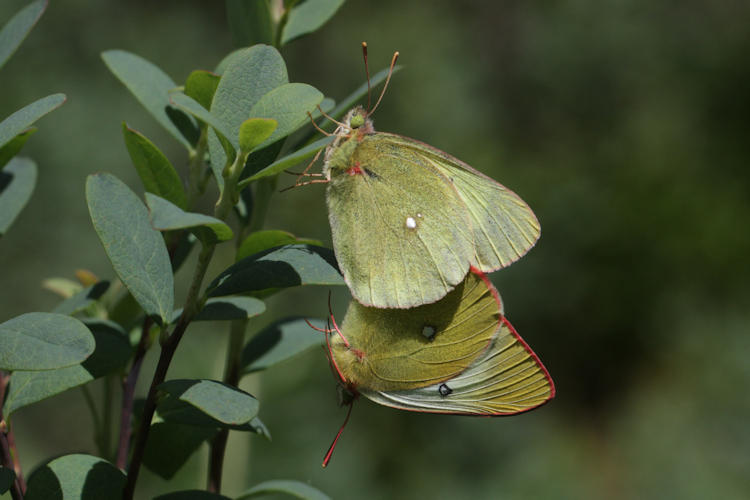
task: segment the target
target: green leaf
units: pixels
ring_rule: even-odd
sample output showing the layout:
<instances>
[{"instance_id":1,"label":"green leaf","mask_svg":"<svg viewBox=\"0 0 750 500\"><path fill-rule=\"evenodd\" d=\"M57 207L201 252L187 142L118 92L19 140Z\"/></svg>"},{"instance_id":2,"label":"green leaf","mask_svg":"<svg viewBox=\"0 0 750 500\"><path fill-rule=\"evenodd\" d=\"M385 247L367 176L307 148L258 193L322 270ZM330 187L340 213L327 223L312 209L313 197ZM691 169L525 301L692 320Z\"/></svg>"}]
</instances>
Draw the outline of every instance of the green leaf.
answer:
<instances>
[{"instance_id":1,"label":"green leaf","mask_svg":"<svg viewBox=\"0 0 750 500\"><path fill-rule=\"evenodd\" d=\"M283 288L304 285L340 285L345 284L338 270L333 251L327 248L310 245L295 244L276 248L244 258L223 271L208 287L210 296L232 295L259 291L275 288Z\"/></svg>"},{"instance_id":2,"label":"green leaf","mask_svg":"<svg viewBox=\"0 0 750 500\"><path fill-rule=\"evenodd\" d=\"M232 37L233 42L235 46L246 47L260 43L273 44L273 23L268 0L226 0L227 19Z\"/></svg>"},{"instance_id":3,"label":"green leaf","mask_svg":"<svg viewBox=\"0 0 750 500\"><path fill-rule=\"evenodd\" d=\"M283 59L277 50L267 45L257 45L231 54L222 70L223 75L217 89L210 109L220 122L228 125L227 137L236 148L240 147L237 141L240 125L250 116L250 110L264 95L275 88L288 82L287 70ZM208 142L211 164L219 189L223 192L223 182L222 171L227 162L227 157L216 135L209 132Z\"/></svg>"},{"instance_id":4,"label":"green leaf","mask_svg":"<svg viewBox=\"0 0 750 500\"><path fill-rule=\"evenodd\" d=\"M233 233L230 227L219 219L199 213L185 212L177 206L162 198L151 193L145 193L145 198L150 212L151 222L154 228L161 231L184 229L194 229L197 237L202 240L224 241L233 238Z\"/></svg>"},{"instance_id":5,"label":"green leaf","mask_svg":"<svg viewBox=\"0 0 750 500\"><path fill-rule=\"evenodd\" d=\"M333 136L323 138L281 158L270 165L262 169L241 181L238 185L241 190L250 183L261 178L275 175L293 166L314 156L319 151L332 142L334 138Z\"/></svg>"},{"instance_id":6,"label":"green leaf","mask_svg":"<svg viewBox=\"0 0 750 500\"><path fill-rule=\"evenodd\" d=\"M287 136L309 122L308 113L312 113L323 99L323 94L312 86L301 83L289 83L280 86L266 93L251 109L248 115L252 118L274 118L278 123L276 130L256 149L261 149Z\"/></svg>"},{"instance_id":7,"label":"green leaf","mask_svg":"<svg viewBox=\"0 0 750 500\"><path fill-rule=\"evenodd\" d=\"M102 281L85 288L69 298L58 304L52 312L60 314L72 315L85 309L95 302L106 292L109 287L109 281Z\"/></svg>"},{"instance_id":8,"label":"green leaf","mask_svg":"<svg viewBox=\"0 0 750 500\"><path fill-rule=\"evenodd\" d=\"M330 500L330 497L305 483L292 480L270 480L258 484L236 497L236 500L243 500L275 493L282 493L297 498L307 500Z\"/></svg>"},{"instance_id":9,"label":"green leaf","mask_svg":"<svg viewBox=\"0 0 750 500\"><path fill-rule=\"evenodd\" d=\"M208 299L199 313L193 319L193 321L212 321L225 320L248 319L262 314L266 309L265 303L257 298L251 297L238 296L236 297L217 297ZM182 309L179 309L174 312L173 321L176 321L182 313Z\"/></svg>"},{"instance_id":10,"label":"green leaf","mask_svg":"<svg viewBox=\"0 0 750 500\"><path fill-rule=\"evenodd\" d=\"M249 423L258 413L259 403L253 396L239 389L217 381L209 380L200 380L179 379L167 381L160 385L159 389L167 393L168 397L159 404L159 414L166 419L179 414L179 409L185 407L176 403L186 403L220 424L231 425L241 425Z\"/></svg>"},{"instance_id":11,"label":"green leaf","mask_svg":"<svg viewBox=\"0 0 750 500\"><path fill-rule=\"evenodd\" d=\"M11 142L17 136L28 129L31 125L39 119L60 106L65 102L66 98L64 94L59 93L47 96L31 103L10 115L0 123L0 148Z\"/></svg>"},{"instance_id":12,"label":"green leaf","mask_svg":"<svg viewBox=\"0 0 750 500\"><path fill-rule=\"evenodd\" d=\"M123 135L128 152L146 191L157 195L168 200L183 209L187 207L187 199L182 182L179 175L169 160L151 141L139 132L128 127L126 123L123 123Z\"/></svg>"},{"instance_id":13,"label":"green leaf","mask_svg":"<svg viewBox=\"0 0 750 500\"><path fill-rule=\"evenodd\" d=\"M97 345L92 355L81 364L53 370L37 371L14 371L11 376L11 383L3 411L6 416L23 407L53 396L75 387L85 384L95 379L122 369L130 357L132 349L125 332L115 323L100 320L86 323Z\"/></svg>"},{"instance_id":14,"label":"green leaf","mask_svg":"<svg viewBox=\"0 0 750 500\"><path fill-rule=\"evenodd\" d=\"M173 80L154 64L134 54L120 50L110 50L102 53L102 57L105 63L116 77L124 84L137 99L167 131L188 149L192 147L189 140L185 138L166 111L169 105L169 91L177 87Z\"/></svg>"},{"instance_id":15,"label":"green leaf","mask_svg":"<svg viewBox=\"0 0 750 500\"><path fill-rule=\"evenodd\" d=\"M157 422L151 425L143 459L144 466L154 473L167 480L171 479L190 457L204 442L211 439L218 432L218 428L204 427L199 427L171 422Z\"/></svg>"},{"instance_id":16,"label":"green leaf","mask_svg":"<svg viewBox=\"0 0 750 500\"><path fill-rule=\"evenodd\" d=\"M0 324L0 369L9 371L20 370L50 370L73 365L82 362L94 351L95 343L91 334L82 322L69 316L51 313L36 312L21 315Z\"/></svg>"},{"instance_id":17,"label":"green leaf","mask_svg":"<svg viewBox=\"0 0 750 500\"><path fill-rule=\"evenodd\" d=\"M187 78L185 85L184 93L193 99L206 109L210 109L212 101L220 80L220 75L204 70L195 70Z\"/></svg>"},{"instance_id":18,"label":"green leaf","mask_svg":"<svg viewBox=\"0 0 750 500\"><path fill-rule=\"evenodd\" d=\"M13 470L2 466L0 466L0 495L3 494L9 490L15 480L15 474Z\"/></svg>"},{"instance_id":19,"label":"green leaf","mask_svg":"<svg viewBox=\"0 0 750 500\"><path fill-rule=\"evenodd\" d=\"M153 500L232 500L228 497L222 495L201 490L183 490L169 493L155 497Z\"/></svg>"},{"instance_id":20,"label":"green leaf","mask_svg":"<svg viewBox=\"0 0 750 500\"><path fill-rule=\"evenodd\" d=\"M175 91L170 93L170 102L178 108L190 114L199 120L208 124L225 139L229 141L232 136L231 130L226 123L222 122L220 119L205 108L196 100L180 92Z\"/></svg>"},{"instance_id":21,"label":"green leaf","mask_svg":"<svg viewBox=\"0 0 750 500\"><path fill-rule=\"evenodd\" d=\"M120 498L126 481L125 474L115 466L101 458L83 454L73 454L60 457L35 470L29 478L25 500L78 499L113 499Z\"/></svg>"},{"instance_id":22,"label":"green leaf","mask_svg":"<svg viewBox=\"0 0 750 500\"><path fill-rule=\"evenodd\" d=\"M163 324L167 324L174 308L174 286L170 260L164 241L160 233L151 226L148 211L141 201L125 184L111 174L101 173L88 176L86 186L86 195L92 222L117 275L146 313L160 318Z\"/></svg>"},{"instance_id":23,"label":"green leaf","mask_svg":"<svg viewBox=\"0 0 750 500\"><path fill-rule=\"evenodd\" d=\"M243 374L265 370L271 366L291 358L313 346L320 346L323 339L322 334L311 328L303 318L286 318L268 326L256 335L243 349L241 363ZM309 320L315 327L326 328L326 323L320 320Z\"/></svg>"},{"instance_id":24,"label":"green leaf","mask_svg":"<svg viewBox=\"0 0 750 500\"><path fill-rule=\"evenodd\" d=\"M15 156L19 153L30 136L34 134L38 129L36 127L32 127L17 135L2 147L0 147L0 170Z\"/></svg>"},{"instance_id":25,"label":"green leaf","mask_svg":"<svg viewBox=\"0 0 750 500\"><path fill-rule=\"evenodd\" d=\"M291 244L307 244L311 245L322 246L322 242L313 239L299 238L291 233L280 230L263 230L254 232L247 236L238 249L236 259L238 261L244 258L271 248Z\"/></svg>"},{"instance_id":26,"label":"green leaf","mask_svg":"<svg viewBox=\"0 0 750 500\"><path fill-rule=\"evenodd\" d=\"M27 203L33 191L36 182L37 168L32 160L25 158L13 158L5 168L0 171L0 236L5 234Z\"/></svg>"},{"instance_id":27,"label":"green leaf","mask_svg":"<svg viewBox=\"0 0 750 500\"><path fill-rule=\"evenodd\" d=\"M39 0L28 5L13 16L3 27L0 31L0 67L2 67L17 49L41 16L47 5L47 0Z\"/></svg>"},{"instance_id":28,"label":"green leaf","mask_svg":"<svg viewBox=\"0 0 750 500\"><path fill-rule=\"evenodd\" d=\"M293 7L288 16L287 22L283 29L281 40L281 44L283 45L297 38L315 31L318 29L330 19L344 2L344 0L308 0Z\"/></svg>"},{"instance_id":29,"label":"green leaf","mask_svg":"<svg viewBox=\"0 0 750 500\"><path fill-rule=\"evenodd\" d=\"M249 153L269 138L277 128L278 123L275 119L259 118L250 118L241 124L239 132L239 147L245 153Z\"/></svg>"}]
</instances>

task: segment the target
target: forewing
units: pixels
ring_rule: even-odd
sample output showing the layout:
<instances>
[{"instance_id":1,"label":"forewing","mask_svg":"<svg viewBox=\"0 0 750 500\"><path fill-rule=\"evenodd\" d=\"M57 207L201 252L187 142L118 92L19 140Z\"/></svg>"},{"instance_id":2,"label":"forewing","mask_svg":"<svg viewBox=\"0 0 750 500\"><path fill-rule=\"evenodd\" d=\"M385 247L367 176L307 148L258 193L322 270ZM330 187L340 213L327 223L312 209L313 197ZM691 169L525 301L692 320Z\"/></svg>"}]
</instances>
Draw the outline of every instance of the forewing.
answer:
<instances>
[{"instance_id":1,"label":"forewing","mask_svg":"<svg viewBox=\"0 0 750 500\"><path fill-rule=\"evenodd\" d=\"M380 404L406 410L435 413L494 416L509 415L530 410L546 402L554 396L555 388L547 371L540 361L507 320L503 319L502 325L487 351L463 373L447 381L416 389L397 391L376 391L362 387L360 393Z\"/></svg>"},{"instance_id":2,"label":"forewing","mask_svg":"<svg viewBox=\"0 0 750 500\"><path fill-rule=\"evenodd\" d=\"M434 169L425 167L422 158L411 151L380 140L380 134L365 136L350 158L350 165L357 168L349 172L339 169L333 173L326 193L334 248L342 272L355 298L363 304L383 308L408 308L437 301L462 281L474 256L472 229L466 206L450 183Z\"/></svg>"},{"instance_id":3,"label":"forewing","mask_svg":"<svg viewBox=\"0 0 750 500\"><path fill-rule=\"evenodd\" d=\"M406 310L365 307L355 301L352 302L342 325L342 331L355 349L363 353L361 360L352 354L339 354L346 375L354 385L375 390L402 390L428 386L458 376L484 354L500 327L502 308L499 297L483 275L469 273L464 281L445 297L438 302Z\"/></svg>"},{"instance_id":4,"label":"forewing","mask_svg":"<svg viewBox=\"0 0 750 500\"><path fill-rule=\"evenodd\" d=\"M407 147L452 181L467 209L472 225L475 255L472 265L485 272L490 272L507 266L516 261L532 248L540 236L540 224L529 206L515 193L461 161L433 147L415 140L392 134L384 134L384 138Z\"/></svg>"}]
</instances>

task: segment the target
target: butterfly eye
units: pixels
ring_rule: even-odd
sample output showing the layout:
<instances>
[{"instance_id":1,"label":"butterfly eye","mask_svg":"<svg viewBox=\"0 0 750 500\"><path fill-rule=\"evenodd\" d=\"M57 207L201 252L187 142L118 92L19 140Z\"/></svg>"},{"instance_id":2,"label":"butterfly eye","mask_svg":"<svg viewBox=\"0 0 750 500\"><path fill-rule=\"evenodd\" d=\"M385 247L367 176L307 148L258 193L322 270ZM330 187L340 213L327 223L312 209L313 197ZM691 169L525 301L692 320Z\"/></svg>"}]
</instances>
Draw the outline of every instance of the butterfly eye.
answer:
<instances>
[{"instance_id":1,"label":"butterfly eye","mask_svg":"<svg viewBox=\"0 0 750 500\"><path fill-rule=\"evenodd\" d=\"M365 121L365 117L362 113L357 113L352 116L350 120L350 126L352 129L356 129L364 125Z\"/></svg>"}]
</instances>

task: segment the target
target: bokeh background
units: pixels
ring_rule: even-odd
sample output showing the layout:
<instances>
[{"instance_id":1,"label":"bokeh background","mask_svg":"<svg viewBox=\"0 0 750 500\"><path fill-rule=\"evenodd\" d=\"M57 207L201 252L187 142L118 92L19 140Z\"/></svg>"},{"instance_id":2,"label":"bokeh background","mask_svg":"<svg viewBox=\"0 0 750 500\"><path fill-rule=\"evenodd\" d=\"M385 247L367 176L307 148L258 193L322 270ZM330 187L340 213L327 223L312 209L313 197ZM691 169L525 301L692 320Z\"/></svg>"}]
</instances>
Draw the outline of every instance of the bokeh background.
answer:
<instances>
[{"instance_id":1,"label":"bokeh background","mask_svg":"<svg viewBox=\"0 0 750 500\"><path fill-rule=\"evenodd\" d=\"M558 397L537 411L511 418L483 419L411 414L360 401L328 470L320 467L321 458L344 417L323 352L317 348L242 383L261 400L261 416L274 435L271 443L253 435L231 434L224 489L231 496L264 479L289 478L308 482L336 498L622 498L740 499L750 497L750 331L750 230L750 29L750 4L739 0L621 0L380 2L348 1L324 29L283 49L291 80L309 83L339 99L364 81L359 42L368 40L373 69L385 67L396 49L403 64L375 117L376 128L414 137L452 153L518 192L536 212L543 227L539 245L518 263L491 276L505 299L507 316L544 361L557 385ZM106 69L98 54L113 47L129 50L155 62L180 83L194 69L210 69L233 48L222 2L176 1L54 0L26 42L0 73L0 117L54 91L68 94L68 103L44 119L23 153L37 160L41 175L31 203L0 243L0 319L53 307L57 298L39 287L43 279L87 268L107 279L113 275L90 223L84 198L85 175L105 169L141 190L123 143L119 126L123 120L147 135L181 168L186 155ZM14 421L24 472L53 456L76 451L95 452L82 395L78 389L19 411ZM315 186L274 195L267 225L331 243L322 188ZM220 377L228 331L222 324L190 329L169 376ZM327 289L287 290L270 301L269 311L251 326L256 329L286 314L325 315ZM180 488L204 488L206 455L203 448L175 478ZM143 498L175 487L145 471L139 487ZM28 2L21 0L0 1L1 22ZM343 289L334 291L334 312L343 316L349 294ZM143 386L149 381L156 353L151 352L143 372ZM209 273L216 273L232 259L227 250Z\"/></svg>"}]
</instances>

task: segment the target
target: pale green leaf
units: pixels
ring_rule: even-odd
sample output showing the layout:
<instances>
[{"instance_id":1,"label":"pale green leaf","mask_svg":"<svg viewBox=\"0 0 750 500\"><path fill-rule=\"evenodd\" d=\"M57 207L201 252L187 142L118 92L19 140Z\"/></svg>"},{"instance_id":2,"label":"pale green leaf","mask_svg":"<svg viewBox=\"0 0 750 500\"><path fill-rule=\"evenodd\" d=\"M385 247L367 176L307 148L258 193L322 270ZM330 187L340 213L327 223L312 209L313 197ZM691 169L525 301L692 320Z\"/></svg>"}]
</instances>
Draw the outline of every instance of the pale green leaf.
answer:
<instances>
[{"instance_id":1,"label":"pale green leaf","mask_svg":"<svg viewBox=\"0 0 750 500\"><path fill-rule=\"evenodd\" d=\"M252 233L246 237L241 244L237 252L236 259L238 261L244 258L274 247L282 246L296 243L322 246L322 242L313 239L299 238L291 233L280 230L260 230Z\"/></svg>"},{"instance_id":2,"label":"pale green leaf","mask_svg":"<svg viewBox=\"0 0 750 500\"><path fill-rule=\"evenodd\" d=\"M36 127L32 127L17 135L2 147L0 147L0 170L15 156L19 153L31 135L33 135L38 130Z\"/></svg>"},{"instance_id":3,"label":"pale green leaf","mask_svg":"<svg viewBox=\"0 0 750 500\"><path fill-rule=\"evenodd\" d=\"M278 124L276 120L268 118L250 118L241 124L239 132L239 147L245 153L249 153L269 138L277 128Z\"/></svg>"},{"instance_id":4,"label":"pale green leaf","mask_svg":"<svg viewBox=\"0 0 750 500\"><path fill-rule=\"evenodd\" d=\"M171 119L166 110L169 105L169 91L177 87L174 81L157 66L141 57L123 50L110 50L102 53L102 57L105 63L116 77L125 85L136 98L172 136L189 149L191 145Z\"/></svg>"},{"instance_id":5,"label":"pale green leaf","mask_svg":"<svg viewBox=\"0 0 750 500\"><path fill-rule=\"evenodd\" d=\"M241 425L249 423L257 414L259 406L257 399L240 389L212 380L197 380L179 379L165 382L159 386L159 389L167 393L169 397L159 404L159 414L168 419L176 414L182 405L173 405L177 402L186 403L220 424L233 425Z\"/></svg>"},{"instance_id":6,"label":"pale green leaf","mask_svg":"<svg viewBox=\"0 0 750 500\"><path fill-rule=\"evenodd\" d=\"M220 75L204 70L194 70L188 77L185 84L184 93L193 99L206 109L210 109L212 101L220 80Z\"/></svg>"},{"instance_id":7,"label":"pale green leaf","mask_svg":"<svg viewBox=\"0 0 750 500\"><path fill-rule=\"evenodd\" d=\"M224 241L233 238L233 232L227 224L213 217L198 213L186 212L170 202L151 193L145 193L145 198L150 212L151 222L154 228L161 231L184 229L195 230L197 238L218 241Z\"/></svg>"},{"instance_id":8,"label":"pale green leaf","mask_svg":"<svg viewBox=\"0 0 750 500\"><path fill-rule=\"evenodd\" d=\"M243 373L249 373L264 370L271 366L291 358L314 346L320 346L324 339L323 334L315 330L302 318L286 318L270 325L257 334L253 338L243 349L241 364ZM326 323L320 320L309 320L311 324L319 328L326 328Z\"/></svg>"},{"instance_id":9,"label":"pale green leaf","mask_svg":"<svg viewBox=\"0 0 750 500\"><path fill-rule=\"evenodd\" d=\"M83 454L73 454L59 457L36 469L29 478L25 500L76 499L120 499L126 480L125 474L118 468L101 458Z\"/></svg>"},{"instance_id":10,"label":"pale green leaf","mask_svg":"<svg viewBox=\"0 0 750 500\"><path fill-rule=\"evenodd\" d=\"M11 141L17 136L28 129L31 125L39 119L60 106L65 102L66 98L64 94L59 93L47 96L31 103L10 115L0 123L0 147L4 146Z\"/></svg>"},{"instance_id":11,"label":"pale green leaf","mask_svg":"<svg viewBox=\"0 0 750 500\"><path fill-rule=\"evenodd\" d=\"M25 158L13 158L6 167L0 170L0 236L4 235L25 206L31 196L36 182L37 168L32 160Z\"/></svg>"},{"instance_id":12,"label":"pale green leaf","mask_svg":"<svg viewBox=\"0 0 750 500\"><path fill-rule=\"evenodd\" d=\"M228 124L227 136L237 150L239 146L237 141L240 125L250 116L250 110L264 95L275 88L288 82L286 66L279 52L272 47L264 45L257 45L232 53L218 72L223 74L211 104L211 112L222 123ZM208 140L211 164L219 189L223 192L223 182L222 171L227 162L227 157L216 135L210 132Z\"/></svg>"},{"instance_id":13,"label":"pale green leaf","mask_svg":"<svg viewBox=\"0 0 750 500\"><path fill-rule=\"evenodd\" d=\"M160 318L164 324L168 323L174 308L174 284L170 260L162 235L152 227L147 209L137 196L123 183L111 174L102 173L88 176L86 187L86 195L92 222L117 275L146 313Z\"/></svg>"},{"instance_id":14,"label":"pale green leaf","mask_svg":"<svg viewBox=\"0 0 750 500\"><path fill-rule=\"evenodd\" d=\"M292 8L288 16L288 20L283 29L281 44L283 45L299 37L313 32L317 30L330 19L344 2L344 0L307 0Z\"/></svg>"},{"instance_id":15,"label":"pale green leaf","mask_svg":"<svg viewBox=\"0 0 750 500\"><path fill-rule=\"evenodd\" d=\"M0 67L2 67L18 48L41 16L47 6L47 0L38 0L23 8L12 17L0 30Z\"/></svg>"},{"instance_id":16,"label":"pale green leaf","mask_svg":"<svg viewBox=\"0 0 750 500\"><path fill-rule=\"evenodd\" d=\"M345 283L339 273L333 252L327 248L310 245L295 244L276 248L242 259L225 270L208 286L209 294L213 296L230 295L254 292L275 288L283 288L304 285L341 285Z\"/></svg>"},{"instance_id":17,"label":"pale green leaf","mask_svg":"<svg viewBox=\"0 0 750 500\"><path fill-rule=\"evenodd\" d=\"M80 321L69 316L51 313L36 312L21 315L0 324L0 369L9 371L20 370L50 370L73 365L82 362L94 351L95 341L87 327Z\"/></svg>"},{"instance_id":18,"label":"pale green leaf","mask_svg":"<svg viewBox=\"0 0 750 500\"><path fill-rule=\"evenodd\" d=\"M93 335L96 345L94 352L83 363L59 369L39 371L14 371L11 376L11 383L3 411L6 416L11 415L17 409L53 396L74 387L80 386L105 375L122 369L130 357L132 349L127 337L118 325L110 322L100 321L86 322L86 324Z\"/></svg>"},{"instance_id":19,"label":"pale green leaf","mask_svg":"<svg viewBox=\"0 0 750 500\"><path fill-rule=\"evenodd\" d=\"M257 497L265 497L272 494L282 494L293 497L306 500L330 500L330 497L308 484L292 480L270 480L258 484L236 497L236 500L244 500Z\"/></svg>"}]
</instances>

